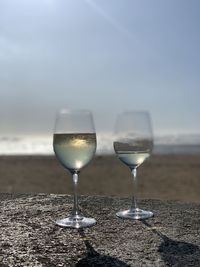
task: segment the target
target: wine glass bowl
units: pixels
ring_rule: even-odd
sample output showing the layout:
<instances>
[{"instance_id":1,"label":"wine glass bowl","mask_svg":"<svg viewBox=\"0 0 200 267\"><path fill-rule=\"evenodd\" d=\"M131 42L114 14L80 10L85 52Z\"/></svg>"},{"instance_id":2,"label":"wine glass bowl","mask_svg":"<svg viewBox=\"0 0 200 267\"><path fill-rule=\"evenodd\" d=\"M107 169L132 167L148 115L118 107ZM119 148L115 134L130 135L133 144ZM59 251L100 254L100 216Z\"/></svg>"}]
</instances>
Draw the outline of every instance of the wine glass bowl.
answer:
<instances>
[{"instance_id":1,"label":"wine glass bowl","mask_svg":"<svg viewBox=\"0 0 200 267\"><path fill-rule=\"evenodd\" d=\"M78 181L80 170L90 163L95 154L96 148L96 134L92 115L90 111L80 110L62 110L57 114L53 139L53 146L55 154L60 163L71 173L73 179L74 197L74 204L73 209L70 215L66 218L56 221L56 224L63 227L80 228L92 226L96 223L96 220L92 218L87 218L83 216L80 212L78 208L78 196L77 191Z\"/></svg>"},{"instance_id":2,"label":"wine glass bowl","mask_svg":"<svg viewBox=\"0 0 200 267\"><path fill-rule=\"evenodd\" d=\"M54 135L54 150L57 157L61 164L70 171L73 172L78 172L90 162L94 155L96 148L96 134L94 133L57 133L55 134Z\"/></svg>"},{"instance_id":3,"label":"wine glass bowl","mask_svg":"<svg viewBox=\"0 0 200 267\"><path fill-rule=\"evenodd\" d=\"M119 211L116 215L121 218L138 219L146 219L153 216L153 213L149 211L145 211L138 208L137 201L137 168L149 157L152 152L153 146L153 137L151 125L150 116L148 112L144 111L128 111L120 114L116 120L115 129L115 139L113 144L115 152L120 160L129 167L132 173L133 177L133 194L132 201L130 209L123 211Z\"/></svg>"}]
</instances>

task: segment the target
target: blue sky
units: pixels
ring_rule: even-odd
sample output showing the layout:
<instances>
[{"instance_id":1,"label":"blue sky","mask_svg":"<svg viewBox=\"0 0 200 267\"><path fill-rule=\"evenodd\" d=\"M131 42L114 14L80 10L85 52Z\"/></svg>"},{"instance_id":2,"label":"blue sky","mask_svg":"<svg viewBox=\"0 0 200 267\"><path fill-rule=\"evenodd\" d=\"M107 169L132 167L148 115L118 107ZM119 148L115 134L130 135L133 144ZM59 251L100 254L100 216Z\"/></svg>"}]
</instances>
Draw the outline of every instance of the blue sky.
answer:
<instances>
[{"instance_id":1,"label":"blue sky","mask_svg":"<svg viewBox=\"0 0 200 267\"><path fill-rule=\"evenodd\" d=\"M63 107L91 109L94 113L97 131L111 131L116 115L124 110L137 109L150 110L155 134L182 133L200 133L200 55L199 51L200 43L200 0L192 0L93 0L0 0L0 130L2 134L19 133L51 133L53 127L56 110Z\"/></svg>"}]
</instances>

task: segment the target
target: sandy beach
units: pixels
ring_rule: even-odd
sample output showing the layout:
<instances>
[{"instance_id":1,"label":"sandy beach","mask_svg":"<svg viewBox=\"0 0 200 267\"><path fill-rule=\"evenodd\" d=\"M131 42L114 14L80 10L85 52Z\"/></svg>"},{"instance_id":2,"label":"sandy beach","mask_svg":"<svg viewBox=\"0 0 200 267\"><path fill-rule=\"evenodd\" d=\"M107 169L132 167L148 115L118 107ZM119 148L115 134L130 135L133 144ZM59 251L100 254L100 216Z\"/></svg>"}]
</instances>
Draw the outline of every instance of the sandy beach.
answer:
<instances>
[{"instance_id":1,"label":"sandy beach","mask_svg":"<svg viewBox=\"0 0 200 267\"><path fill-rule=\"evenodd\" d=\"M153 155L142 165L138 168L138 194L140 198L165 199L171 199L186 202L200 202L200 155ZM72 180L68 171L63 168L54 156L1 156L0 165L0 192L20 192L27 193L31 192L42 193L72 194ZM130 170L124 165L114 156L98 156L81 172L79 182L79 194L86 195L128 196L130 196L132 187Z\"/></svg>"}]
</instances>

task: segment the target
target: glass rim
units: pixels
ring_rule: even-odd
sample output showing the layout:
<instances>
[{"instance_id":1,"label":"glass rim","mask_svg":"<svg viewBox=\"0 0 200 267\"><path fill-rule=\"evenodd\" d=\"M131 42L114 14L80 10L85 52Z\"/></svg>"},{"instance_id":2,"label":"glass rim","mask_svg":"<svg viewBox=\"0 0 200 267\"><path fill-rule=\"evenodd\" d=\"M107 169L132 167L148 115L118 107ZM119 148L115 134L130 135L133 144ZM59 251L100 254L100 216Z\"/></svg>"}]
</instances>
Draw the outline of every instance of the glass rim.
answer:
<instances>
[{"instance_id":1,"label":"glass rim","mask_svg":"<svg viewBox=\"0 0 200 267\"><path fill-rule=\"evenodd\" d=\"M56 114L58 115L59 114L64 114L62 115L67 114L79 114L83 113L88 114L92 114L92 111L88 109L80 109L66 108L62 108L58 110L57 110Z\"/></svg>"},{"instance_id":2,"label":"glass rim","mask_svg":"<svg viewBox=\"0 0 200 267\"><path fill-rule=\"evenodd\" d=\"M128 116L133 115L138 116L136 115L140 116L138 115L145 117L145 116L149 118L150 122L151 120L151 115L149 111L147 110L126 110L122 112L118 114L117 113L117 117L118 119L124 116Z\"/></svg>"},{"instance_id":3,"label":"glass rim","mask_svg":"<svg viewBox=\"0 0 200 267\"><path fill-rule=\"evenodd\" d=\"M150 112L147 110L124 110L124 111L119 113L118 115L126 114L130 114L134 113L137 114L135 113L142 114L146 114L150 115Z\"/></svg>"}]
</instances>

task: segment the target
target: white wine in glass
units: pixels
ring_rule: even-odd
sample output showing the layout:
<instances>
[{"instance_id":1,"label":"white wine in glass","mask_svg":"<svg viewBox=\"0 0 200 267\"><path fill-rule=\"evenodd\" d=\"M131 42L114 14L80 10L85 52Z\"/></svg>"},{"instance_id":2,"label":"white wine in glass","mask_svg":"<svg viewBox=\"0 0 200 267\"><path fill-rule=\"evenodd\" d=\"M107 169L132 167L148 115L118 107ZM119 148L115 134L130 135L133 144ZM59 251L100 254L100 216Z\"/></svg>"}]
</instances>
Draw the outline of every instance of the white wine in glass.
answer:
<instances>
[{"instance_id":1,"label":"white wine in glass","mask_svg":"<svg viewBox=\"0 0 200 267\"><path fill-rule=\"evenodd\" d=\"M148 112L144 111L132 111L128 112L125 112L119 115L116 122L115 129L115 135L114 148L115 152L120 160L129 167L133 175L133 194L132 201L130 209L122 211L117 212L117 216L121 218L138 219L146 219L153 216L153 213L150 211L145 211L138 208L137 201L137 169L151 154L153 147L153 137L151 125L150 116Z\"/></svg>"},{"instance_id":2,"label":"white wine in glass","mask_svg":"<svg viewBox=\"0 0 200 267\"><path fill-rule=\"evenodd\" d=\"M71 214L66 218L56 221L57 225L65 227L78 228L88 227L94 225L96 222L96 220L92 218L87 218L80 214L78 207L78 197L77 193L78 177L80 170L88 164L89 164L95 154L96 148L96 135L92 116L91 112L87 111L79 111L63 110L57 114L55 129L53 140L53 145L55 154L60 163L67 169L69 170L72 175L73 179L74 195L74 206Z\"/></svg>"}]
</instances>

